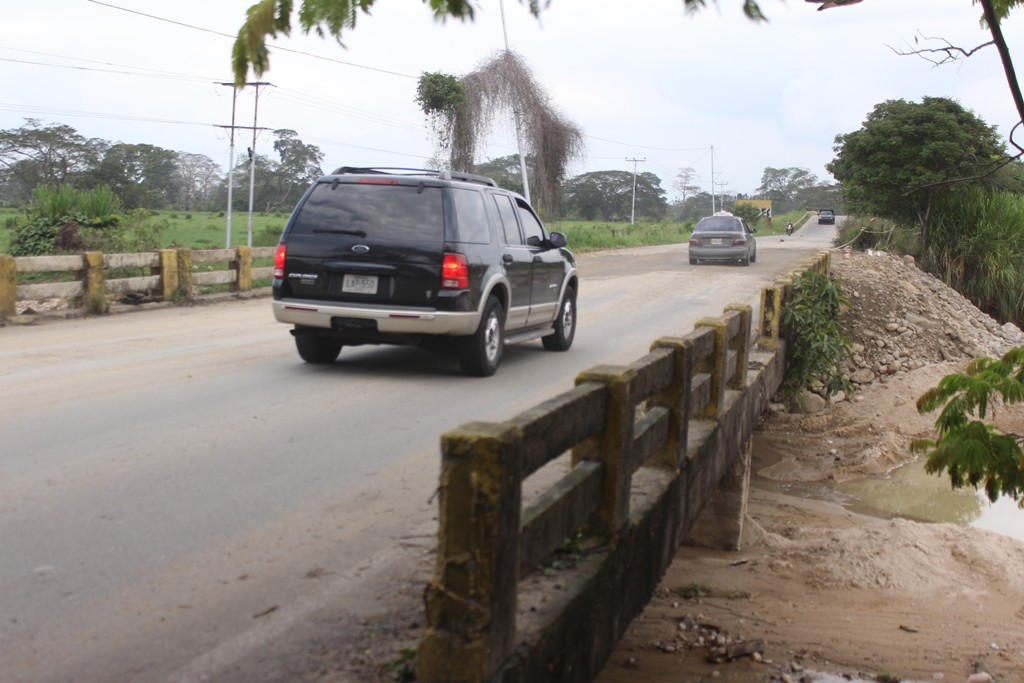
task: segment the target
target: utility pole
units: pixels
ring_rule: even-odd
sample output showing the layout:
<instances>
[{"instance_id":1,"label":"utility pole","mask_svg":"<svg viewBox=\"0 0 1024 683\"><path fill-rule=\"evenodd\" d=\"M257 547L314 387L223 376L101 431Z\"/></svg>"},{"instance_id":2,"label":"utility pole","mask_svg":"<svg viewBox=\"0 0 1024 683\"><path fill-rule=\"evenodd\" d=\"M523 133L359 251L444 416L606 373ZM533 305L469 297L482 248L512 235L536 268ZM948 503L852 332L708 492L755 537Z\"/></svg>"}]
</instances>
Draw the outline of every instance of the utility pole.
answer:
<instances>
[{"instance_id":1,"label":"utility pole","mask_svg":"<svg viewBox=\"0 0 1024 683\"><path fill-rule=\"evenodd\" d=\"M711 184L712 206L712 210L711 215L714 215L716 211L715 200L715 186L714 163L714 148L712 144L711 149Z\"/></svg>"},{"instance_id":2,"label":"utility pole","mask_svg":"<svg viewBox=\"0 0 1024 683\"><path fill-rule=\"evenodd\" d=\"M713 183L718 186L718 195L724 198L719 203L719 207L720 205L724 210L724 199L725 194L723 190L729 183L727 182L714 181L713 179Z\"/></svg>"},{"instance_id":3,"label":"utility pole","mask_svg":"<svg viewBox=\"0 0 1024 683\"><path fill-rule=\"evenodd\" d=\"M531 203L526 161L522 146L521 135L521 120L519 106L515 103L512 104L513 111L521 173L523 185L523 194L528 203ZM510 52L505 18L504 5L503 0L499 0L506 55Z\"/></svg>"},{"instance_id":4,"label":"utility pole","mask_svg":"<svg viewBox=\"0 0 1024 683\"><path fill-rule=\"evenodd\" d=\"M634 224L635 212L636 188L637 166L638 162L645 162L646 158L626 158L626 162L632 162L634 166L633 177L632 205L631 214L631 218L630 225Z\"/></svg>"},{"instance_id":5,"label":"utility pole","mask_svg":"<svg viewBox=\"0 0 1024 683\"><path fill-rule=\"evenodd\" d=\"M235 129L251 129L253 133L253 146L249 149L250 159L250 189L247 245L252 246L254 173L255 169L255 141L258 130L264 130L257 127L256 122L258 105L259 87L272 84L265 82L257 82L245 83L246 86L256 86L256 106L254 110L254 122L252 127L236 125L236 112L238 88L234 82L224 82L220 85L232 87L232 105L231 126L218 126L224 128L229 128L230 135L227 202L226 235L225 246L230 248L232 237L233 179L235 152Z\"/></svg>"},{"instance_id":6,"label":"utility pole","mask_svg":"<svg viewBox=\"0 0 1024 683\"><path fill-rule=\"evenodd\" d=\"M226 234L225 247L230 249L232 236L232 213L233 191L233 176L235 145L235 122L237 98L237 88L233 82L231 83L222 83L221 85L232 86L232 110L230 132L229 161L228 177L226 227Z\"/></svg>"},{"instance_id":7,"label":"utility pole","mask_svg":"<svg viewBox=\"0 0 1024 683\"><path fill-rule=\"evenodd\" d=\"M252 84L255 88L254 116L252 130L252 145L249 150L250 162L250 182L249 193L248 216L247 246L252 247L253 225L254 185L255 177L256 155L257 123L259 92L261 86L268 86L272 84L265 82L257 82Z\"/></svg>"}]
</instances>

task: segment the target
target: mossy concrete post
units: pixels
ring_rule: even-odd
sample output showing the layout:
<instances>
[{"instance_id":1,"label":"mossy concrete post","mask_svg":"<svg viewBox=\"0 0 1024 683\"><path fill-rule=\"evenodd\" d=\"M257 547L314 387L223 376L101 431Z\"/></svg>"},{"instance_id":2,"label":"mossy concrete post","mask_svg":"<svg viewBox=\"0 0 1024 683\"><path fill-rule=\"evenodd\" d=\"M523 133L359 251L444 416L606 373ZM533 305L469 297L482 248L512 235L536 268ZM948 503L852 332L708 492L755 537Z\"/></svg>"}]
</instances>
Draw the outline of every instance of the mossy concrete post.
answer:
<instances>
[{"instance_id":1,"label":"mossy concrete post","mask_svg":"<svg viewBox=\"0 0 1024 683\"><path fill-rule=\"evenodd\" d=\"M236 258L230 265L232 269L236 271L236 277L232 289L236 292L246 292L252 290L252 267L253 263L252 248L247 246L240 246L236 248Z\"/></svg>"},{"instance_id":2,"label":"mossy concrete post","mask_svg":"<svg viewBox=\"0 0 1024 683\"><path fill-rule=\"evenodd\" d=\"M827 251L822 251L817 253L811 266L810 269L821 275L829 276L831 269L831 252Z\"/></svg>"},{"instance_id":3,"label":"mossy concrete post","mask_svg":"<svg viewBox=\"0 0 1024 683\"><path fill-rule=\"evenodd\" d=\"M104 296L104 260L102 252L95 252L89 251L84 253L83 257L84 275L84 292L86 301L94 295Z\"/></svg>"},{"instance_id":4,"label":"mossy concrete post","mask_svg":"<svg viewBox=\"0 0 1024 683\"><path fill-rule=\"evenodd\" d=\"M182 292L187 300L191 300L193 291L192 262L192 251L189 249L177 249L177 256L178 291Z\"/></svg>"},{"instance_id":5,"label":"mossy concrete post","mask_svg":"<svg viewBox=\"0 0 1024 683\"><path fill-rule=\"evenodd\" d=\"M628 521L631 474L624 469L625 456L633 441L635 414L635 406L632 399L632 383L636 376L636 370L623 366L597 366L579 374L576 378L576 385L592 382L605 384L607 409L604 434L572 449L572 465L585 460L602 462L602 481L601 498L591 531L600 535L614 543L619 531Z\"/></svg>"},{"instance_id":6,"label":"mossy concrete post","mask_svg":"<svg viewBox=\"0 0 1024 683\"><path fill-rule=\"evenodd\" d=\"M771 351L777 350L781 329L781 320L782 310L791 289L791 283L777 280L773 285L763 287L761 291L760 304L761 318L758 331L757 343L759 347Z\"/></svg>"},{"instance_id":7,"label":"mossy concrete post","mask_svg":"<svg viewBox=\"0 0 1024 683\"><path fill-rule=\"evenodd\" d=\"M725 309L727 316L739 315L739 329L735 335L726 341L727 348L736 354L736 366L734 374L728 379L727 388L741 391L746 386L747 370L749 361L751 332L752 306L743 304L728 304Z\"/></svg>"},{"instance_id":8,"label":"mossy concrete post","mask_svg":"<svg viewBox=\"0 0 1024 683\"><path fill-rule=\"evenodd\" d=\"M0 254L0 315L14 315L16 311L17 289L17 277L15 261L12 256L5 254Z\"/></svg>"},{"instance_id":9,"label":"mossy concrete post","mask_svg":"<svg viewBox=\"0 0 1024 683\"><path fill-rule=\"evenodd\" d=\"M691 349L694 342L685 338L662 337L653 343L651 349L665 348L672 349L674 366L672 383L660 394L651 399L652 404L664 407L670 411L669 434L669 441L664 452L672 459L661 463L676 469L680 468L686 458L688 441L688 429L692 407L691 388L694 364Z\"/></svg>"},{"instance_id":10,"label":"mossy concrete post","mask_svg":"<svg viewBox=\"0 0 1024 683\"><path fill-rule=\"evenodd\" d=\"M175 294L179 287L179 277L177 261L178 250L174 249L160 249L160 270L163 301L169 301L173 299Z\"/></svg>"},{"instance_id":11,"label":"mossy concrete post","mask_svg":"<svg viewBox=\"0 0 1024 683\"><path fill-rule=\"evenodd\" d=\"M521 430L511 424L468 423L443 435L440 489L439 542L434 577L426 591L427 632L417 651L416 678L422 683L482 683L493 675L515 648L519 532L521 508Z\"/></svg>"},{"instance_id":12,"label":"mossy concrete post","mask_svg":"<svg viewBox=\"0 0 1024 683\"><path fill-rule=\"evenodd\" d=\"M723 318L702 318L695 323L695 328L711 328L714 333L714 350L704 365L709 370L710 378L709 398L703 412L699 417L712 420L717 420L724 405L726 384L725 372L726 368L727 342L727 321Z\"/></svg>"}]
</instances>

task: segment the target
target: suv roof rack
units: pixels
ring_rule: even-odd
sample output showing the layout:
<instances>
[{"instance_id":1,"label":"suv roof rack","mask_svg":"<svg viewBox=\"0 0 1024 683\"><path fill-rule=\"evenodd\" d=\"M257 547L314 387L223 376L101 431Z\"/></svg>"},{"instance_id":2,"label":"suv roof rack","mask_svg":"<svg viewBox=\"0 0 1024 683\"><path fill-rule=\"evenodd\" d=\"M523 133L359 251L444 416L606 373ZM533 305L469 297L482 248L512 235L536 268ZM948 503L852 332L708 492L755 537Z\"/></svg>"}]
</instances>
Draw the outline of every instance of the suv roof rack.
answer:
<instances>
[{"instance_id":1,"label":"suv roof rack","mask_svg":"<svg viewBox=\"0 0 1024 683\"><path fill-rule=\"evenodd\" d=\"M398 167L352 167L344 166L335 169L331 175L360 174L378 174L414 176L423 175L432 176L444 180L454 180L466 182L473 182L497 188L497 183L492 179L485 176L456 171L421 169Z\"/></svg>"}]
</instances>

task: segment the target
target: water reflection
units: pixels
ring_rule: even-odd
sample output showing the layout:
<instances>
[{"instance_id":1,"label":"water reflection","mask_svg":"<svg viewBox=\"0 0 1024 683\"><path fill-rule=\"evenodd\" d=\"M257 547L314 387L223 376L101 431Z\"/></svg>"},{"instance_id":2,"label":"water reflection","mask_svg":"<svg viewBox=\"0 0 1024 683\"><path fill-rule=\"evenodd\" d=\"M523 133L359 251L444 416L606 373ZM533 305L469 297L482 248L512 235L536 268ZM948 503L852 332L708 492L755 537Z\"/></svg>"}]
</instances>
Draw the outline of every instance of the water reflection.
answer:
<instances>
[{"instance_id":1,"label":"water reflection","mask_svg":"<svg viewBox=\"0 0 1024 683\"><path fill-rule=\"evenodd\" d=\"M776 482L760 479L754 484L792 495L831 501L855 512L883 517L898 517L927 522L944 522L984 529L1024 541L1024 513L1013 500L1004 497L992 504L984 494L973 489L952 489L947 475L929 475L924 470L923 461L915 461L893 471L888 478L855 480L839 484L820 482ZM769 461L774 461L780 454L770 454Z\"/></svg>"},{"instance_id":2,"label":"water reflection","mask_svg":"<svg viewBox=\"0 0 1024 683\"><path fill-rule=\"evenodd\" d=\"M888 515L923 521L955 523L964 526L969 526L981 517L983 497L973 489L952 489L947 479L925 473L922 462L914 462L893 471L889 478L881 480L870 479L850 481L834 486L839 491L851 495L863 504L880 510Z\"/></svg>"}]
</instances>

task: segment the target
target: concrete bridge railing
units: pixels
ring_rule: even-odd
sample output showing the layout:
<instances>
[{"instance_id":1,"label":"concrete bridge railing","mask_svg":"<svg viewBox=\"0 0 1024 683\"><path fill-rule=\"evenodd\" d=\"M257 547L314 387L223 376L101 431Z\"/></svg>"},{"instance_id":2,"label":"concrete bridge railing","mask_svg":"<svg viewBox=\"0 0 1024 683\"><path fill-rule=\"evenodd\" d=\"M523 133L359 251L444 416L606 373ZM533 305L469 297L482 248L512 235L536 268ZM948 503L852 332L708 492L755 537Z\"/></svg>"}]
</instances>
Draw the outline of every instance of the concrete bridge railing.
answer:
<instances>
[{"instance_id":1,"label":"concrete bridge railing","mask_svg":"<svg viewBox=\"0 0 1024 683\"><path fill-rule=\"evenodd\" d=\"M273 257L275 247L239 247L227 249L163 249L151 252L116 254L93 252L69 255L21 257L0 254L0 315L14 315L18 301L47 299L53 297L83 301L96 294L105 296L127 292L148 293L169 300L179 295L192 296L196 288L209 285L226 285L233 292L247 292L253 289L253 280L272 277L272 266L254 266L254 260ZM145 274L126 276L124 271L139 271Z\"/></svg>"},{"instance_id":2,"label":"concrete bridge railing","mask_svg":"<svg viewBox=\"0 0 1024 683\"><path fill-rule=\"evenodd\" d=\"M524 683L591 681L598 674L631 620L644 608L683 540L688 538L728 548L739 548L749 484L751 434L784 375L785 342L780 337L780 319L792 282L787 280L763 288L756 327L750 305L728 305L720 317L701 319L686 337L657 339L646 356L627 366L600 366L579 374L574 388L503 423L468 423L442 435L439 540L434 576L426 591L427 631L418 648L416 674L421 683L497 682ZM562 474L524 504L524 484L531 475L549 470L553 460L562 463ZM804 269L828 273L830 255L823 251Z\"/></svg>"}]
</instances>

